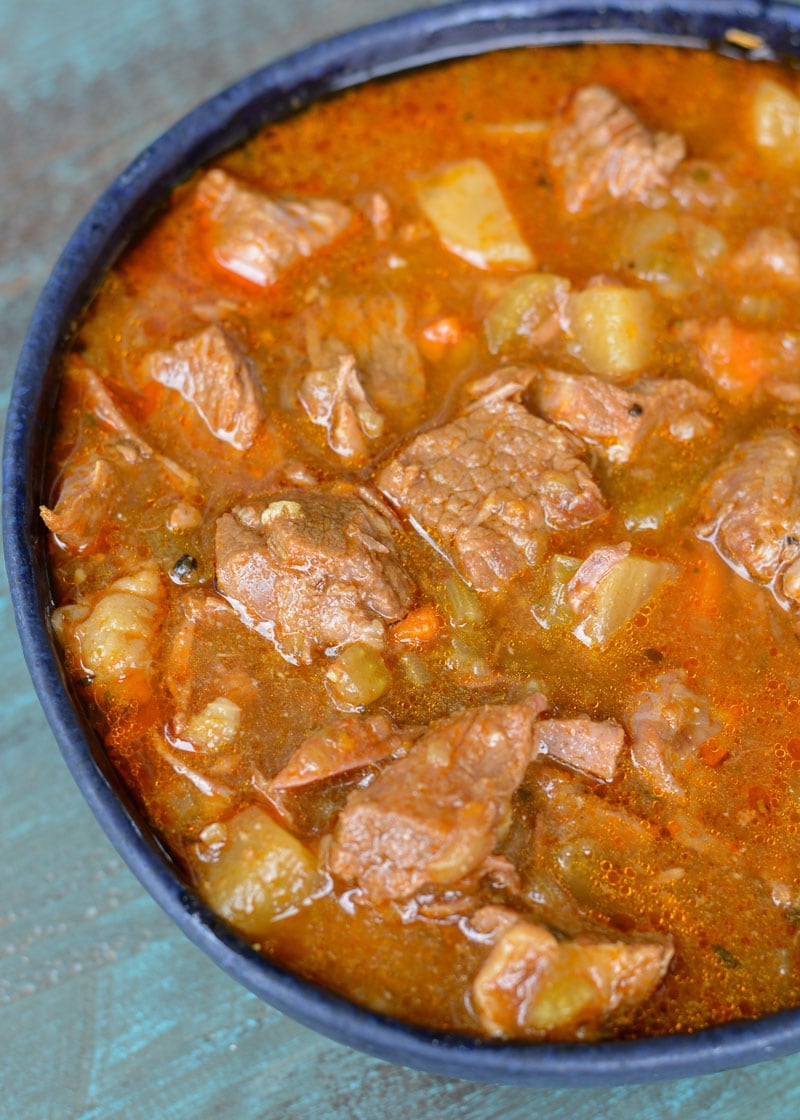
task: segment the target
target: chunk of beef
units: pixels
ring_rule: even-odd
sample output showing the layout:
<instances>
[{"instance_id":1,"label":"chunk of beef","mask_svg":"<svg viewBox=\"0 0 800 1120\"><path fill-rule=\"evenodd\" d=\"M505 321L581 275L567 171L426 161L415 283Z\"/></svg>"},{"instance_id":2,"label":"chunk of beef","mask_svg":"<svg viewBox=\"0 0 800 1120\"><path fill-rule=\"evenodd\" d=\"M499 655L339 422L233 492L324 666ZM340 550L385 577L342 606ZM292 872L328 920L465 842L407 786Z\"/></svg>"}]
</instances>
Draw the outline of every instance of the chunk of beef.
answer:
<instances>
[{"instance_id":1,"label":"chunk of beef","mask_svg":"<svg viewBox=\"0 0 800 1120\"><path fill-rule=\"evenodd\" d=\"M684 670L674 670L656 677L653 688L643 692L627 712L625 719L632 741L631 756L634 765L661 788L674 793L683 792L676 773L684 760L699 746L720 730L720 724L711 715L707 699L688 687Z\"/></svg>"},{"instance_id":2,"label":"chunk of beef","mask_svg":"<svg viewBox=\"0 0 800 1120\"><path fill-rule=\"evenodd\" d=\"M549 159L554 176L560 187L566 209L575 213L615 200L643 201L654 188L666 186L670 174L685 156L685 143L680 135L650 132L633 112L609 90L600 86L587 86L575 92L567 102L554 123L550 138Z\"/></svg>"},{"instance_id":3,"label":"chunk of beef","mask_svg":"<svg viewBox=\"0 0 800 1120\"><path fill-rule=\"evenodd\" d=\"M315 368L335 367L339 359L350 354L354 355L365 391L376 407L397 419L402 417L403 411L419 403L424 399L426 388L425 371L418 351L408 332L408 313L405 303L396 293L378 292L367 297L353 296L321 297L318 303L310 309L306 322L306 347L310 361Z\"/></svg>"},{"instance_id":4,"label":"chunk of beef","mask_svg":"<svg viewBox=\"0 0 800 1120\"><path fill-rule=\"evenodd\" d=\"M712 424L707 415L713 406L713 395L683 379L643 381L628 388L619 387L589 375L579 376L552 369L544 369L532 384L527 397L539 413L595 446L613 463L627 463L643 439L653 430L662 429L678 440L683 441L708 431Z\"/></svg>"},{"instance_id":5,"label":"chunk of beef","mask_svg":"<svg viewBox=\"0 0 800 1120\"><path fill-rule=\"evenodd\" d=\"M116 480L116 473L111 463L101 458L93 458L86 462L80 462L65 474L58 498L53 509L43 506L39 507L42 519L68 551L77 554L92 548L103 530L108 513L108 501L109 493Z\"/></svg>"},{"instance_id":6,"label":"chunk of beef","mask_svg":"<svg viewBox=\"0 0 800 1120\"><path fill-rule=\"evenodd\" d=\"M664 978L675 950L668 941L621 941L582 936L570 941L559 941L544 928L502 907L486 907L471 919L478 931L493 940L492 950L473 982L472 995L483 1028L496 1037L519 1038L592 1036L615 1011L631 1008L649 998Z\"/></svg>"},{"instance_id":7,"label":"chunk of beef","mask_svg":"<svg viewBox=\"0 0 800 1120\"><path fill-rule=\"evenodd\" d=\"M381 762L396 753L404 752L414 736L397 730L384 712L379 712L366 716L347 716L314 732L299 745L287 763L270 782L271 790L280 793L339 776L373 763Z\"/></svg>"},{"instance_id":8,"label":"chunk of beef","mask_svg":"<svg viewBox=\"0 0 800 1120\"><path fill-rule=\"evenodd\" d=\"M479 590L500 590L511 577L543 560L550 529L569 530L589 523L606 512L602 496L582 458L583 445L567 433L532 415L519 403L502 399L479 403L471 412L440 428L419 435L377 475L377 485L393 503L440 543L466 580Z\"/></svg>"},{"instance_id":9,"label":"chunk of beef","mask_svg":"<svg viewBox=\"0 0 800 1120\"><path fill-rule=\"evenodd\" d=\"M583 716L569 719L548 719L540 721L534 729L534 741L537 754L547 756L586 774L608 781L612 780L615 774L617 762L624 744L624 729L613 721L596 721Z\"/></svg>"},{"instance_id":10,"label":"chunk of beef","mask_svg":"<svg viewBox=\"0 0 800 1120\"><path fill-rule=\"evenodd\" d=\"M368 788L353 791L341 813L332 840L328 863L333 875L357 883L372 902L406 898L427 884L454 884L479 868L508 828L511 796L521 781L532 755L534 721L547 704L543 696L536 694L517 704L488 706L462 711L431 726L405 757L390 764Z\"/></svg>"},{"instance_id":11,"label":"chunk of beef","mask_svg":"<svg viewBox=\"0 0 800 1120\"><path fill-rule=\"evenodd\" d=\"M173 460L156 452L139 434L96 372L82 364L73 364L68 367L65 378L69 391L74 393L81 413L90 414L94 420L91 438L78 440L74 451L65 465L56 502L52 508L42 505L39 510L43 520L67 551L77 554L93 549L114 527L113 509L133 471L137 473L137 485L146 492L151 482L153 491L171 488L177 497L188 497L194 501L201 497L198 480Z\"/></svg>"},{"instance_id":12,"label":"chunk of beef","mask_svg":"<svg viewBox=\"0 0 800 1120\"><path fill-rule=\"evenodd\" d=\"M309 492L295 490L241 506L219 518L216 531L216 578L219 589L241 613L245 623L272 639L287 660L310 663L321 650L360 641L379 648L384 640L385 624L405 616L411 604L414 585L403 569L388 513L366 493L343 484Z\"/></svg>"},{"instance_id":13,"label":"chunk of beef","mask_svg":"<svg viewBox=\"0 0 800 1120\"><path fill-rule=\"evenodd\" d=\"M210 226L210 246L215 261L227 270L261 287L268 287L277 281L282 273L300 259L305 258L337 239L350 224L354 213L340 202L325 199L285 200L275 201L260 191L244 185L223 170L215 169L204 174L197 187L196 198L207 214Z\"/></svg>"},{"instance_id":14,"label":"chunk of beef","mask_svg":"<svg viewBox=\"0 0 800 1120\"><path fill-rule=\"evenodd\" d=\"M760 583L768 585L782 605L795 606L800 602L800 438L788 431L779 430L766 432L739 445L713 474L707 486L701 503L698 535L713 542L718 551L740 571Z\"/></svg>"},{"instance_id":15,"label":"chunk of beef","mask_svg":"<svg viewBox=\"0 0 800 1120\"><path fill-rule=\"evenodd\" d=\"M384 418L373 406L364 389L352 355L346 354L327 367L310 371L305 377L300 387L298 396L310 419L325 428L331 449L344 458L362 458L368 451L367 441L377 439L383 432Z\"/></svg>"},{"instance_id":16,"label":"chunk of beef","mask_svg":"<svg viewBox=\"0 0 800 1120\"><path fill-rule=\"evenodd\" d=\"M192 405L214 436L241 451L247 450L252 444L263 418L263 412L252 368L231 338L220 326L213 325L165 350L152 353L145 361L145 372L155 380L176 391Z\"/></svg>"},{"instance_id":17,"label":"chunk of beef","mask_svg":"<svg viewBox=\"0 0 800 1120\"><path fill-rule=\"evenodd\" d=\"M800 281L800 245L795 237L786 229L777 227L762 227L750 233L742 246L733 256L730 262L731 267L748 279L765 282L780 282L790 285L797 285Z\"/></svg>"}]
</instances>

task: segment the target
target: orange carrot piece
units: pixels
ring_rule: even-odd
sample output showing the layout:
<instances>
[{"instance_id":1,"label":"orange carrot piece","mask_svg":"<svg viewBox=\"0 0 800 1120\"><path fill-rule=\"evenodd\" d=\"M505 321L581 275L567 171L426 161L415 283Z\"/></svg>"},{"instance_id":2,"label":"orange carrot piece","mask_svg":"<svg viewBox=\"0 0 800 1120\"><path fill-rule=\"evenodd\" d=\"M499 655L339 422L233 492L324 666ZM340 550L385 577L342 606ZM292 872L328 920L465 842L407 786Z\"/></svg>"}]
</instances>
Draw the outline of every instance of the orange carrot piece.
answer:
<instances>
[{"instance_id":1,"label":"orange carrot piece","mask_svg":"<svg viewBox=\"0 0 800 1120\"><path fill-rule=\"evenodd\" d=\"M431 641L436 637L443 625L443 619L432 606L423 606L413 610L391 628L392 637L397 641L404 644L421 645Z\"/></svg>"}]
</instances>

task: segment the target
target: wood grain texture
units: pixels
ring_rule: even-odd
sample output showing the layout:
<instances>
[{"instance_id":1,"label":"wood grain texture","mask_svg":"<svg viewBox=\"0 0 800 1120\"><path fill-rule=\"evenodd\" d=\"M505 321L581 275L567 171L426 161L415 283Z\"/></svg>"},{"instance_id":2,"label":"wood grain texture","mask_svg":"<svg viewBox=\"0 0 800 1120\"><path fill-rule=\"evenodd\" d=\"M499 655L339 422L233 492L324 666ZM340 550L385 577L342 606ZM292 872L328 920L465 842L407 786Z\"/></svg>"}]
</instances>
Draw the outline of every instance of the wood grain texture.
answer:
<instances>
[{"instance_id":1,"label":"wood grain texture","mask_svg":"<svg viewBox=\"0 0 800 1120\"><path fill-rule=\"evenodd\" d=\"M33 694L16 640L5 582L0 587L0 1021L0 1115L21 1120L178 1120L281 1118L285 1120L369 1120L413 1117L443 1120L529 1120L533 1114L557 1120L634 1116L639 1120L703 1117L709 1120L789 1119L800 1115L800 1056L711 1077L655 1086L601 1091L506 1089L436 1078L363 1057L300 1028L239 988L182 937L118 860L71 782ZM0 404L7 405L11 373L33 303L63 243L89 203L135 153L189 108L249 70L312 39L417 5L396 0L135 0L123 5L94 0L2 0L0 21Z\"/></svg>"}]
</instances>

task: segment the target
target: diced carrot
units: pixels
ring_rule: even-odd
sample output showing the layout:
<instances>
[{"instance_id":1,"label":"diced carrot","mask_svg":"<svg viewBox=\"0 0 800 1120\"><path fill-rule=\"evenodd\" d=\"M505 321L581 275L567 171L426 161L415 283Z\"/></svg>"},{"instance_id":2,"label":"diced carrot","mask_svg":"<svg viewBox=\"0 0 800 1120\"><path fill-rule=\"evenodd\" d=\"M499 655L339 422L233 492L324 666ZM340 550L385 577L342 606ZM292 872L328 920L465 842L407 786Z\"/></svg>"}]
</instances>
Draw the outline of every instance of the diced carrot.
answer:
<instances>
[{"instance_id":1,"label":"diced carrot","mask_svg":"<svg viewBox=\"0 0 800 1120\"><path fill-rule=\"evenodd\" d=\"M740 326L726 316L700 326L696 341L701 362L705 371L714 382L717 389L729 399L736 400L749 396L760 383L776 373L776 363L779 357L779 342L773 334L763 331L757 331Z\"/></svg>"},{"instance_id":2,"label":"diced carrot","mask_svg":"<svg viewBox=\"0 0 800 1120\"><path fill-rule=\"evenodd\" d=\"M443 625L443 619L432 606L422 606L412 611L391 628L392 637L400 643L414 645L421 645L431 641L436 637Z\"/></svg>"},{"instance_id":3,"label":"diced carrot","mask_svg":"<svg viewBox=\"0 0 800 1120\"><path fill-rule=\"evenodd\" d=\"M423 357L434 364L440 362L447 352L461 343L466 334L464 325L455 315L441 317L428 324L420 333L418 347Z\"/></svg>"},{"instance_id":4,"label":"diced carrot","mask_svg":"<svg viewBox=\"0 0 800 1120\"><path fill-rule=\"evenodd\" d=\"M717 742L712 738L700 746L698 753L700 758L708 767L715 768L729 757L730 751L725 747Z\"/></svg>"}]
</instances>

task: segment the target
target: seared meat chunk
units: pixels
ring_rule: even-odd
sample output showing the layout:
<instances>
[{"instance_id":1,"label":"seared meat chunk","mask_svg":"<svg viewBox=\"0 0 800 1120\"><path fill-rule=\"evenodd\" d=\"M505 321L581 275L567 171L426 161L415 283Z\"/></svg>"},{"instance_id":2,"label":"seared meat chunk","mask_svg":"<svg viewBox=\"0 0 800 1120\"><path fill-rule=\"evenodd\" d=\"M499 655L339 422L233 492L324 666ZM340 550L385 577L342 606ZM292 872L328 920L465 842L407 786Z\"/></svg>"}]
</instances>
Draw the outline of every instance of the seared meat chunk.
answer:
<instances>
[{"instance_id":1,"label":"seared meat chunk","mask_svg":"<svg viewBox=\"0 0 800 1120\"><path fill-rule=\"evenodd\" d=\"M369 787L352 792L339 818L330 848L329 865L333 875L357 883L372 902L406 898L427 884L442 885L456 882L480 868L508 827L511 796L521 781L534 750L533 733L535 719L547 707L544 697L536 693L517 704L487 706L463 711L435 723L413 746L407 756L389 765Z\"/></svg>"},{"instance_id":2,"label":"seared meat chunk","mask_svg":"<svg viewBox=\"0 0 800 1120\"><path fill-rule=\"evenodd\" d=\"M491 398L449 424L419 435L377 475L377 485L389 499L443 545L466 580L479 590L500 590L511 577L543 560L550 530L570 530L589 523L606 512L603 498L582 458L583 446L570 435L536 417L515 401Z\"/></svg>"},{"instance_id":3,"label":"seared meat chunk","mask_svg":"<svg viewBox=\"0 0 800 1120\"><path fill-rule=\"evenodd\" d=\"M370 764L382 761L396 752L404 751L413 736L397 730L384 712L379 712L366 716L347 716L314 732L299 745L287 763L270 782L271 791L282 792L345 774Z\"/></svg>"},{"instance_id":4,"label":"seared meat chunk","mask_svg":"<svg viewBox=\"0 0 800 1120\"><path fill-rule=\"evenodd\" d=\"M220 326L212 325L166 350L153 352L145 361L145 371L156 381L179 392L194 408L215 437L242 451L251 446L264 416L252 368L231 338Z\"/></svg>"},{"instance_id":5,"label":"seared meat chunk","mask_svg":"<svg viewBox=\"0 0 800 1120\"><path fill-rule=\"evenodd\" d=\"M43 520L67 551L78 554L91 550L103 540L107 540L116 528L113 511L135 473L137 486L142 493L172 492L176 498L200 499L199 482L175 461L156 452L142 437L117 403L101 377L92 369L80 363L73 363L67 369L64 388L74 394L81 411L94 416L99 431L93 432L91 441L77 440L75 449L65 465L57 500L52 508L42 505L39 510Z\"/></svg>"},{"instance_id":6,"label":"seared meat chunk","mask_svg":"<svg viewBox=\"0 0 800 1120\"><path fill-rule=\"evenodd\" d=\"M702 520L697 532L701 537L712 541L722 556L757 582L769 585L779 602L786 606L800 604L800 439L790 431L776 430L766 432L738 446L712 475L704 495L700 512Z\"/></svg>"},{"instance_id":7,"label":"seared meat chunk","mask_svg":"<svg viewBox=\"0 0 800 1120\"><path fill-rule=\"evenodd\" d=\"M493 939L493 948L473 982L472 995L482 1024L489 1034L499 1037L586 1037L597 1031L608 1017L617 1010L632 1007L648 998L664 978L674 952L671 943L664 941L635 941L607 940L586 936L560 942L546 929L505 908L490 905L477 912L471 922L478 932Z\"/></svg>"},{"instance_id":8,"label":"seared meat chunk","mask_svg":"<svg viewBox=\"0 0 800 1120\"><path fill-rule=\"evenodd\" d=\"M604 86L586 86L572 95L556 120L551 134L549 155L551 167L562 192L565 209L574 213L615 200L643 201L652 189L665 186L669 176L685 156L685 143L679 135L650 132L630 108Z\"/></svg>"},{"instance_id":9,"label":"seared meat chunk","mask_svg":"<svg viewBox=\"0 0 800 1120\"><path fill-rule=\"evenodd\" d=\"M332 243L347 228L353 217L352 210L339 202L325 199L287 200L275 201L260 191L244 185L223 170L215 169L204 174L197 187L196 198L209 217L211 252L217 263L227 270L261 287L267 287L276 282L282 273L297 261Z\"/></svg>"},{"instance_id":10,"label":"seared meat chunk","mask_svg":"<svg viewBox=\"0 0 800 1120\"><path fill-rule=\"evenodd\" d=\"M376 438L383 433L384 418L373 406L366 394L352 355L346 354L327 367L313 370L306 375L299 390L299 398L309 417L313 422L325 427L330 448L344 458L364 457L368 449L367 440Z\"/></svg>"},{"instance_id":11,"label":"seared meat chunk","mask_svg":"<svg viewBox=\"0 0 800 1120\"><path fill-rule=\"evenodd\" d=\"M100 458L93 458L86 462L80 462L66 473L57 501L53 509L41 505L40 510L43 521L71 553L80 553L92 547L103 530L108 514L108 502L110 491L116 481L116 471L110 462Z\"/></svg>"},{"instance_id":12,"label":"seared meat chunk","mask_svg":"<svg viewBox=\"0 0 800 1120\"><path fill-rule=\"evenodd\" d=\"M402 419L404 410L423 401L426 389L426 378L420 355L408 332L408 311L404 302L395 292L377 292L365 297L324 295L309 311L305 321L305 344L313 368L335 368L340 359L351 355L355 357L360 379L369 398L378 409L396 419Z\"/></svg>"},{"instance_id":13,"label":"seared meat chunk","mask_svg":"<svg viewBox=\"0 0 800 1120\"><path fill-rule=\"evenodd\" d=\"M413 583L402 568L388 513L366 492L343 484L313 491L291 491L240 506L218 519L216 533L216 579L219 589L240 612L248 625L269 637L287 660L308 663L322 650L359 641L378 647L383 644L385 624L402 618L412 603Z\"/></svg>"},{"instance_id":14,"label":"seared meat chunk","mask_svg":"<svg viewBox=\"0 0 800 1120\"><path fill-rule=\"evenodd\" d=\"M674 670L661 675L655 680L653 688L642 693L625 718L632 741L631 756L634 765L660 787L671 792L680 793L682 788L675 772L683 761L697 748L720 730L720 725L711 715L707 699L688 687L684 670Z\"/></svg>"},{"instance_id":15,"label":"seared meat chunk","mask_svg":"<svg viewBox=\"0 0 800 1120\"><path fill-rule=\"evenodd\" d=\"M547 756L584 773L609 781L613 779L618 759L624 744L624 729L613 721L595 721L586 716L574 718L541 720L534 729L534 740L537 754Z\"/></svg>"},{"instance_id":16,"label":"seared meat chunk","mask_svg":"<svg viewBox=\"0 0 800 1120\"><path fill-rule=\"evenodd\" d=\"M596 447L613 463L627 463L645 436L655 429L662 429L682 442L708 430L711 424L706 414L713 406L713 396L684 379L643 381L628 388L622 388L590 375L579 376L552 369L544 369L532 384L528 396L537 411L547 419L562 426Z\"/></svg>"}]
</instances>

